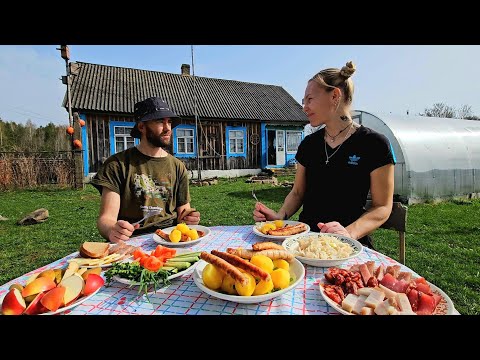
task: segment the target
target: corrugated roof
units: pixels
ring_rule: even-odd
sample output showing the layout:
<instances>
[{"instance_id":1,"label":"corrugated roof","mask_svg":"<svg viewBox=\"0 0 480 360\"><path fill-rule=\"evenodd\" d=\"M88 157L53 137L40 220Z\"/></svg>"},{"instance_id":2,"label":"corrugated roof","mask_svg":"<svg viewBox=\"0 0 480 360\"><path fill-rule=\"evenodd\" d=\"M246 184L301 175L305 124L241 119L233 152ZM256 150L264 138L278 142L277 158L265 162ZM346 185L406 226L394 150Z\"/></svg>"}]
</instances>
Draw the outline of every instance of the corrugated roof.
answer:
<instances>
[{"instance_id":1,"label":"corrugated roof","mask_svg":"<svg viewBox=\"0 0 480 360\"><path fill-rule=\"evenodd\" d=\"M94 111L133 114L133 107L135 103L151 96L158 96L164 99L177 114L184 117L194 117L194 78L190 76L161 72L77 62L73 64L77 67L71 88L72 108L78 111ZM307 122L308 120L299 103L285 90L280 86L245 82L195 76L195 85L197 97L197 115L201 118L208 118L275 121L290 121ZM66 100L62 106L66 107Z\"/></svg>"}]
</instances>

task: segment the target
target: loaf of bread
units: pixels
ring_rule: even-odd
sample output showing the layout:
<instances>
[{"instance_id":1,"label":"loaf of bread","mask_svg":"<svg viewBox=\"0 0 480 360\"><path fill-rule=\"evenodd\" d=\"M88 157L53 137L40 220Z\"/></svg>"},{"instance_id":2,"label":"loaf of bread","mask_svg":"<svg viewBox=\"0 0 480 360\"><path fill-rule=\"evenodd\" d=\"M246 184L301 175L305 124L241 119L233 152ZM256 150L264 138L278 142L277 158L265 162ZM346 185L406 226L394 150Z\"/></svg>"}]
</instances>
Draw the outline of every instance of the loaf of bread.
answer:
<instances>
[{"instance_id":1,"label":"loaf of bread","mask_svg":"<svg viewBox=\"0 0 480 360\"><path fill-rule=\"evenodd\" d=\"M102 258L108 255L109 253L109 243L97 242L84 242L81 246L79 250L79 252L82 257L89 258Z\"/></svg>"}]
</instances>

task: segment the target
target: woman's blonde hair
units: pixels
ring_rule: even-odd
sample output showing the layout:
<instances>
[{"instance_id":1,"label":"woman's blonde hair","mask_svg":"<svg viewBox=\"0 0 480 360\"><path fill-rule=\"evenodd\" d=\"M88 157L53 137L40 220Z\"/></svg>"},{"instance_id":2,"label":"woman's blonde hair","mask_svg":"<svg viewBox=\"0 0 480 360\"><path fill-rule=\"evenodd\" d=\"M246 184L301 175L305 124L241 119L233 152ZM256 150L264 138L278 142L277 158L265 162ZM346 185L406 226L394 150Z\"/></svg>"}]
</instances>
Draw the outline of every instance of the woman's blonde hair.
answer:
<instances>
[{"instance_id":1,"label":"woman's blonde hair","mask_svg":"<svg viewBox=\"0 0 480 360\"><path fill-rule=\"evenodd\" d=\"M350 78L356 70L356 68L352 61L348 61L341 69L335 68L328 68L321 71L312 77L309 81L315 81L315 82L331 91L335 88L339 88L343 94L345 103L352 104L354 88L353 82Z\"/></svg>"}]
</instances>

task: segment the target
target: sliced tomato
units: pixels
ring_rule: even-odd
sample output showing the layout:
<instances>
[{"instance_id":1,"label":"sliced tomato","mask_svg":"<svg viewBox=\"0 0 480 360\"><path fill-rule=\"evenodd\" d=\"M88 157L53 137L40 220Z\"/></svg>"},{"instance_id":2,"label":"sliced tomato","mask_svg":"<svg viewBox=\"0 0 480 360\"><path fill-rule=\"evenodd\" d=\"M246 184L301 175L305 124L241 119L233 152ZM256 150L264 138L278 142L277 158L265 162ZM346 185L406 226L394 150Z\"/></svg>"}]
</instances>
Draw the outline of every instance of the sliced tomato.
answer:
<instances>
[{"instance_id":1,"label":"sliced tomato","mask_svg":"<svg viewBox=\"0 0 480 360\"><path fill-rule=\"evenodd\" d=\"M175 256L176 252L176 250L171 248L163 247L165 246L158 245L155 250L153 254L157 257L165 257L169 258Z\"/></svg>"},{"instance_id":2,"label":"sliced tomato","mask_svg":"<svg viewBox=\"0 0 480 360\"><path fill-rule=\"evenodd\" d=\"M133 258L135 259L140 258L145 255L146 255L141 248L137 248L134 252L133 254Z\"/></svg>"},{"instance_id":3,"label":"sliced tomato","mask_svg":"<svg viewBox=\"0 0 480 360\"><path fill-rule=\"evenodd\" d=\"M150 258L150 255L146 254L145 255L140 258L139 257L139 262L141 266L144 266L145 261L149 258Z\"/></svg>"},{"instance_id":4,"label":"sliced tomato","mask_svg":"<svg viewBox=\"0 0 480 360\"><path fill-rule=\"evenodd\" d=\"M147 258L143 266L148 270L155 272L159 270L163 265L163 264L164 263L154 256L151 256Z\"/></svg>"}]
</instances>

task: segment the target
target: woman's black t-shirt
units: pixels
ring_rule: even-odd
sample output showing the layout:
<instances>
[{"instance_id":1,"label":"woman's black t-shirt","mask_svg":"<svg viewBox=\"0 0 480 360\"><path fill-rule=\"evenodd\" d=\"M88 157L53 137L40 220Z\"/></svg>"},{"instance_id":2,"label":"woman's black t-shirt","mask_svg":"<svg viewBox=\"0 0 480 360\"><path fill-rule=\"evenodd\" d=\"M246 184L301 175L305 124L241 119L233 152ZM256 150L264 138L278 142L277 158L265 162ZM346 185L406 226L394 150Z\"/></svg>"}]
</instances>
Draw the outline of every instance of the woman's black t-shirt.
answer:
<instances>
[{"instance_id":1,"label":"woman's black t-shirt","mask_svg":"<svg viewBox=\"0 0 480 360\"><path fill-rule=\"evenodd\" d=\"M367 127L361 126L339 147L333 148L326 146L329 158L326 165L327 158L325 152L324 128L306 137L299 146L296 156L297 161L306 168L306 189L303 201L303 209L298 219L311 227L311 231L319 231L316 223L321 222L326 223L332 221L337 221L345 227L355 221L363 214L365 205L370 188L370 174L373 170L390 163L395 164L394 154L388 139L383 135Z\"/></svg>"}]
</instances>

